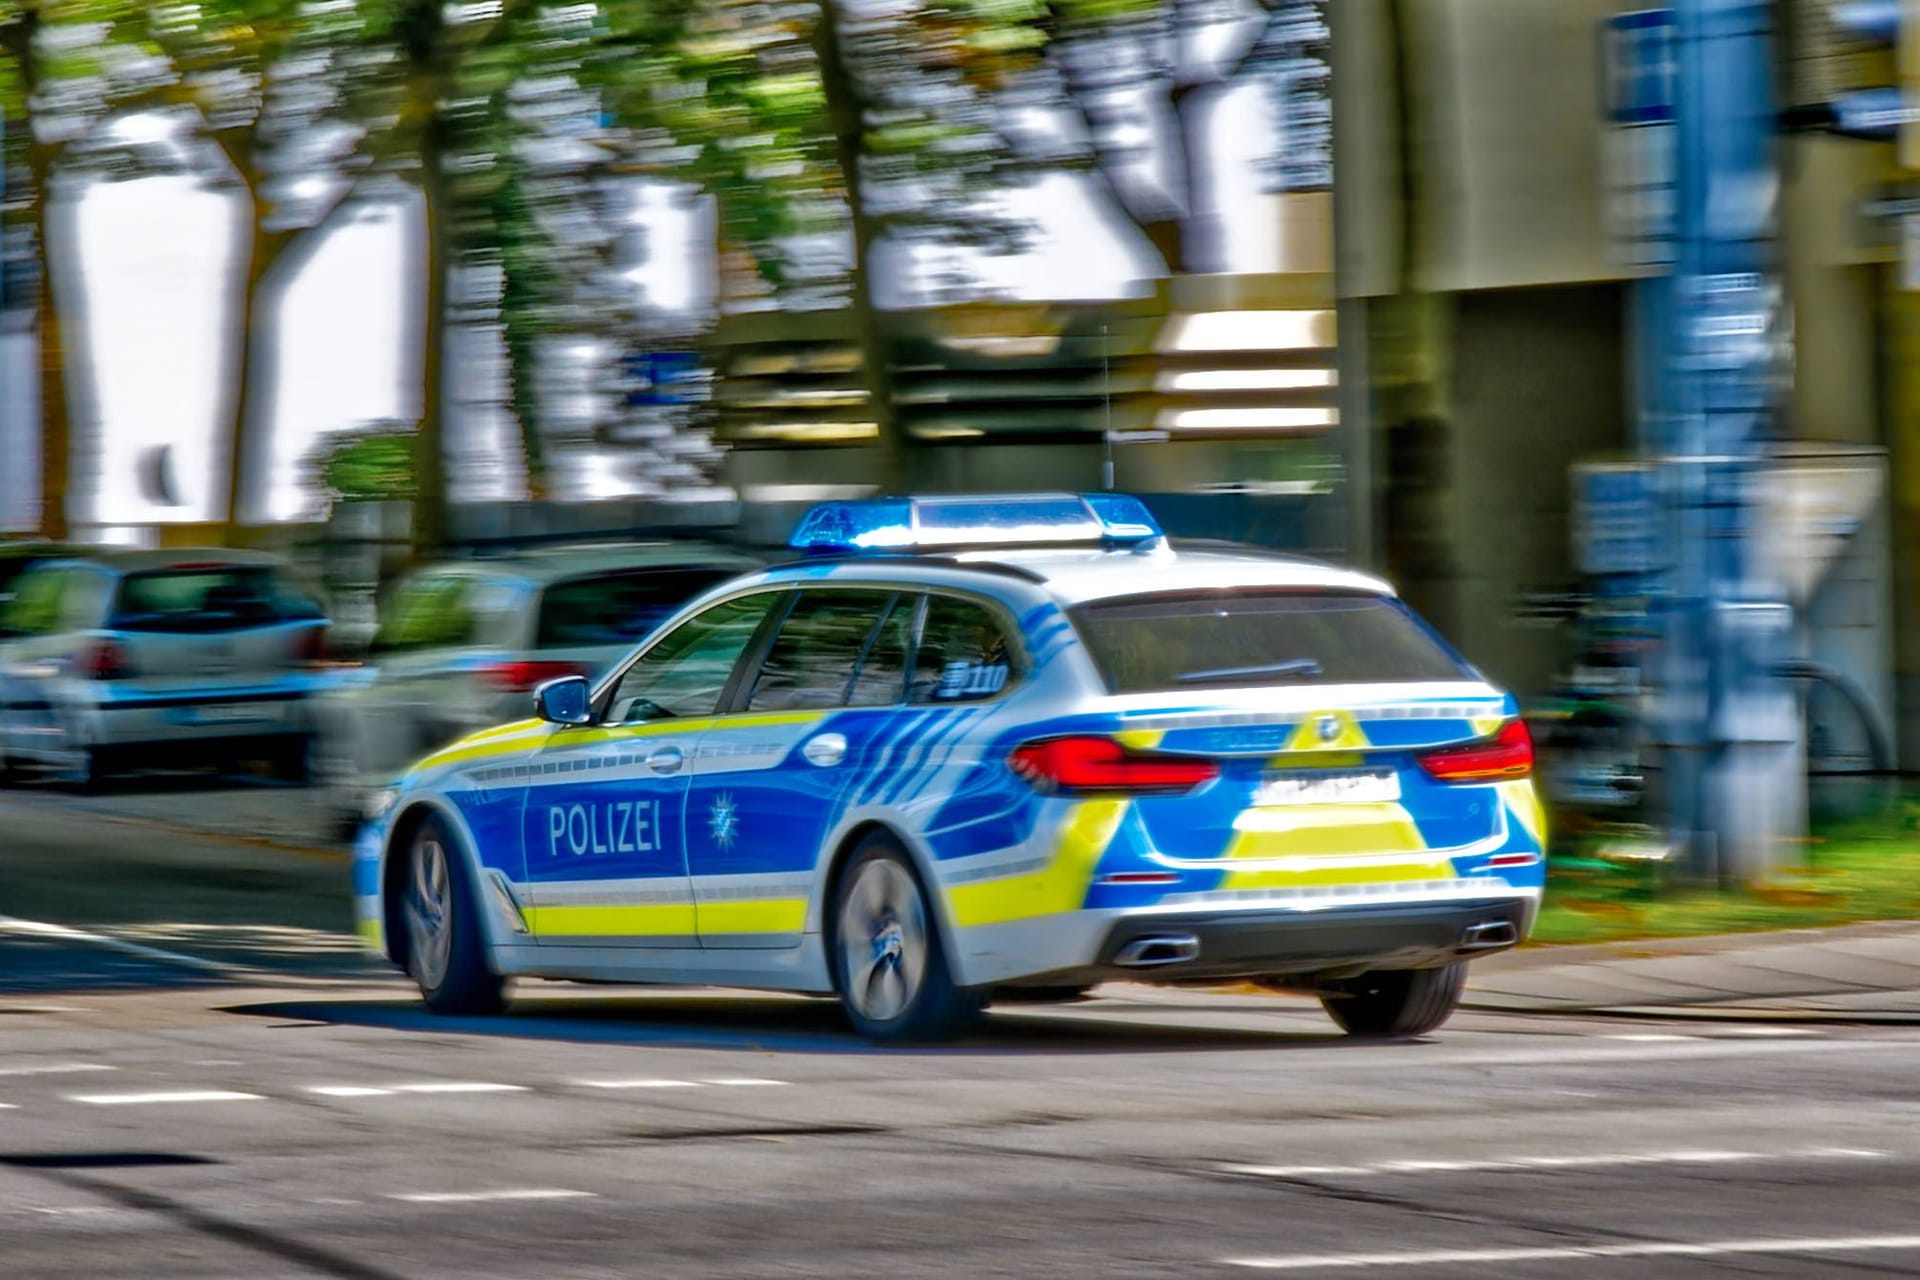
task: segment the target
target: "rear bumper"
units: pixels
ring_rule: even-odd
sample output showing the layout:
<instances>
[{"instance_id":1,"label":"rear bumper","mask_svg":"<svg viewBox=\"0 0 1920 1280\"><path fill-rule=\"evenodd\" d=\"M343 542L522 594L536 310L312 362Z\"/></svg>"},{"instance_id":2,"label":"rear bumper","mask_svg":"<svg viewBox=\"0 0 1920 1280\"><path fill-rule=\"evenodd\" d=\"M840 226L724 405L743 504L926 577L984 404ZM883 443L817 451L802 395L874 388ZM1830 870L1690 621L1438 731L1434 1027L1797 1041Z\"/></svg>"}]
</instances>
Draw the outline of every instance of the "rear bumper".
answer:
<instances>
[{"instance_id":1,"label":"rear bumper","mask_svg":"<svg viewBox=\"0 0 1920 1280\"><path fill-rule=\"evenodd\" d=\"M1430 967L1484 955L1515 946L1531 932L1538 901L1526 897L1334 909L1314 912L1162 915L1123 918L1111 924L1099 948L1096 967L1105 977L1150 982L1212 982L1254 977L1312 985L1314 978L1354 969L1406 969Z\"/></svg>"},{"instance_id":2,"label":"rear bumper","mask_svg":"<svg viewBox=\"0 0 1920 1280\"><path fill-rule=\"evenodd\" d=\"M131 695L99 700L89 710L93 722L91 740L98 746L125 747L164 743L222 742L237 739L267 739L303 735L313 731L307 690L172 692L165 695Z\"/></svg>"}]
</instances>

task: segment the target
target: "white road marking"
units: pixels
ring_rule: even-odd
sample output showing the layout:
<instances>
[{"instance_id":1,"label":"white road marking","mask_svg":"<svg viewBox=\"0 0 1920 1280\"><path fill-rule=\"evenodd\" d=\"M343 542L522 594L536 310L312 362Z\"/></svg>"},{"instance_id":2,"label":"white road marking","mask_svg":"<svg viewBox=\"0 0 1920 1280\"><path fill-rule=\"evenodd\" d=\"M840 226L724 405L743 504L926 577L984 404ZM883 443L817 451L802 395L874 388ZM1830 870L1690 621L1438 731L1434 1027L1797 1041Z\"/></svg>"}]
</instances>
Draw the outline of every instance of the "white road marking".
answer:
<instances>
[{"instance_id":1,"label":"white road marking","mask_svg":"<svg viewBox=\"0 0 1920 1280\"><path fill-rule=\"evenodd\" d=\"M1822 1033L1811 1028L1771 1025L1727 1025L1715 1028L1720 1034L1732 1036L1767 1037L1777 1038L1814 1036Z\"/></svg>"},{"instance_id":2,"label":"white road marking","mask_svg":"<svg viewBox=\"0 0 1920 1280\"><path fill-rule=\"evenodd\" d=\"M406 1084L391 1086L394 1092L417 1094L460 1094L514 1092L528 1091L526 1086L510 1084L483 1082L428 1082L415 1084Z\"/></svg>"},{"instance_id":3,"label":"white road marking","mask_svg":"<svg viewBox=\"0 0 1920 1280\"><path fill-rule=\"evenodd\" d=\"M622 1080L582 1080L575 1082L584 1087L611 1090L642 1089L694 1088L702 1086L697 1082L688 1080L643 1078Z\"/></svg>"},{"instance_id":4,"label":"white road marking","mask_svg":"<svg viewBox=\"0 0 1920 1280\"><path fill-rule=\"evenodd\" d=\"M120 1094L93 1094L67 1095L68 1100L96 1105L128 1105L219 1102L249 1100L264 1100L261 1094L220 1090L182 1091Z\"/></svg>"},{"instance_id":5,"label":"white road marking","mask_svg":"<svg viewBox=\"0 0 1920 1280\"><path fill-rule=\"evenodd\" d=\"M1694 1040L1698 1037L1670 1034L1648 1033L1644 1034L1617 1034L1609 1035L1604 1038L1621 1041L1647 1043L1680 1042Z\"/></svg>"},{"instance_id":6,"label":"white road marking","mask_svg":"<svg viewBox=\"0 0 1920 1280\"><path fill-rule=\"evenodd\" d=\"M18 1109L17 1104L0 1103L0 1110L5 1110Z\"/></svg>"},{"instance_id":7,"label":"white road marking","mask_svg":"<svg viewBox=\"0 0 1920 1280\"><path fill-rule=\"evenodd\" d=\"M1280 1179L1318 1177L1368 1177L1441 1172L1503 1172L1675 1165L1834 1159L1890 1159L1888 1152L1858 1149L1822 1147L1768 1153L1745 1151L1707 1150L1677 1150L1661 1152L1555 1156L1531 1156L1478 1160L1402 1160L1346 1165L1225 1165L1222 1171L1240 1175Z\"/></svg>"},{"instance_id":8,"label":"white road marking","mask_svg":"<svg viewBox=\"0 0 1920 1280\"><path fill-rule=\"evenodd\" d=\"M11 1077L102 1072L109 1072L118 1069L110 1065L90 1063L53 1063L7 1067L0 1067L0 1077Z\"/></svg>"},{"instance_id":9,"label":"white road marking","mask_svg":"<svg viewBox=\"0 0 1920 1280\"><path fill-rule=\"evenodd\" d=\"M551 1200L577 1198L595 1198L595 1193L577 1190L529 1188L467 1193L408 1193L391 1195L391 1199L414 1203L471 1203L497 1201Z\"/></svg>"},{"instance_id":10,"label":"white road marking","mask_svg":"<svg viewBox=\"0 0 1920 1280\"><path fill-rule=\"evenodd\" d=\"M1701 1242L1655 1242L1557 1247L1308 1255L1284 1257L1220 1259L1223 1265L1265 1270L1300 1270L1420 1267L1463 1264L1563 1260L1780 1254L1811 1254L1920 1250L1920 1235L1892 1235L1818 1238L1739 1239Z\"/></svg>"},{"instance_id":11,"label":"white road marking","mask_svg":"<svg viewBox=\"0 0 1920 1280\"><path fill-rule=\"evenodd\" d=\"M751 1077L730 1077L728 1078L711 1078L701 1082L705 1084L726 1087L782 1087L790 1082L772 1079Z\"/></svg>"},{"instance_id":12,"label":"white road marking","mask_svg":"<svg viewBox=\"0 0 1920 1280\"><path fill-rule=\"evenodd\" d=\"M352 1098L382 1096L392 1096L393 1089L360 1086L314 1086L308 1088L308 1092L321 1096L341 1098Z\"/></svg>"}]
</instances>

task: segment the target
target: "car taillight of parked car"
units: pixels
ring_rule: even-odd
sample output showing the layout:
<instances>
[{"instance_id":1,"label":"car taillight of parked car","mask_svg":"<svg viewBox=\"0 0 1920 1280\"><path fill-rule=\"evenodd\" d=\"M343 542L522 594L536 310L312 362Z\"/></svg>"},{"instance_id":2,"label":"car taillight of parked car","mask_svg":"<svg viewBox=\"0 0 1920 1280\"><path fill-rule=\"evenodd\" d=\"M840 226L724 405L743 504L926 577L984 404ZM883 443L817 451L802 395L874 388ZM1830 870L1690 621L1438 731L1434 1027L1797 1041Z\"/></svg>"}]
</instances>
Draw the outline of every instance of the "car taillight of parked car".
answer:
<instances>
[{"instance_id":1,"label":"car taillight of parked car","mask_svg":"<svg viewBox=\"0 0 1920 1280\"><path fill-rule=\"evenodd\" d=\"M103 641L93 645L80 656L78 663L80 673L84 678L96 680L114 680L126 678L132 674L131 666L121 648L110 641Z\"/></svg>"},{"instance_id":2,"label":"car taillight of parked car","mask_svg":"<svg viewBox=\"0 0 1920 1280\"><path fill-rule=\"evenodd\" d=\"M548 661L511 661L497 664L483 669L481 675L493 687L503 692L530 692L547 681L575 675L586 676L590 674L588 669L576 663Z\"/></svg>"},{"instance_id":3,"label":"car taillight of parked car","mask_svg":"<svg viewBox=\"0 0 1920 1280\"><path fill-rule=\"evenodd\" d=\"M313 627L302 633L297 643L296 660L306 665L320 665L329 661L330 653L327 630L323 627Z\"/></svg>"}]
</instances>

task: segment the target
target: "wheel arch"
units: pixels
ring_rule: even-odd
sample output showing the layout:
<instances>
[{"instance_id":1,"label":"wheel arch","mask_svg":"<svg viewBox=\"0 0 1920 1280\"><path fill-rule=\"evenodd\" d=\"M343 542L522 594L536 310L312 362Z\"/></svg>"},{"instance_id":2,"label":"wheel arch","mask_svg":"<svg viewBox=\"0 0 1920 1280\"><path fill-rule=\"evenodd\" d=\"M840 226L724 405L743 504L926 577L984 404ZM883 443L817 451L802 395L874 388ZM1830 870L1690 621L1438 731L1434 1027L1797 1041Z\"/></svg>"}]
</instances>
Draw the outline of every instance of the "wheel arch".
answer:
<instances>
[{"instance_id":1,"label":"wheel arch","mask_svg":"<svg viewBox=\"0 0 1920 1280\"><path fill-rule=\"evenodd\" d=\"M837 837L823 877L817 907L822 948L832 989L838 992L839 978L833 952L835 923L832 909L842 878L855 850L869 837L880 833L892 839L907 855L936 920L938 936L951 974L964 986L963 957L939 878L934 873L933 860L928 850L896 823L880 816L867 816L853 822Z\"/></svg>"},{"instance_id":2,"label":"wheel arch","mask_svg":"<svg viewBox=\"0 0 1920 1280\"><path fill-rule=\"evenodd\" d=\"M423 823L431 818L440 821L459 857L474 898L474 915L481 931L484 949L490 954L496 943L493 912L487 909L485 884L472 833L456 808L435 796L421 796L410 802L395 819L383 849L380 873L380 909L387 958L404 969L408 963L406 925L401 916L401 880L405 873L404 854Z\"/></svg>"}]
</instances>

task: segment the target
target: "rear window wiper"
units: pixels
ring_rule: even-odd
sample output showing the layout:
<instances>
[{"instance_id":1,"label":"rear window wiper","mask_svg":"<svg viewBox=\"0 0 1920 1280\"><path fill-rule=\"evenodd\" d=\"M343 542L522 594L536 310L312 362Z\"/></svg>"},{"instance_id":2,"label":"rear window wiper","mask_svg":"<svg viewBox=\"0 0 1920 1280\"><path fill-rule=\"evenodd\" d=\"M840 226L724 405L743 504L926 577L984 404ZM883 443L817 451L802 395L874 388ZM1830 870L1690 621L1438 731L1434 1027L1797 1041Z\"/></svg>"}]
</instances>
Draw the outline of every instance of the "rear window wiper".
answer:
<instances>
[{"instance_id":1,"label":"rear window wiper","mask_svg":"<svg viewBox=\"0 0 1920 1280\"><path fill-rule=\"evenodd\" d=\"M1316 676L1322 673L1323 668L1317 660L1310 658L1297 658L1281 662L1244 667L1211 669L1183 673L1176 677L1176 684L1202 683L1241 678L1294 675L1303 676Z\"/></svg>"}]
</instances>

